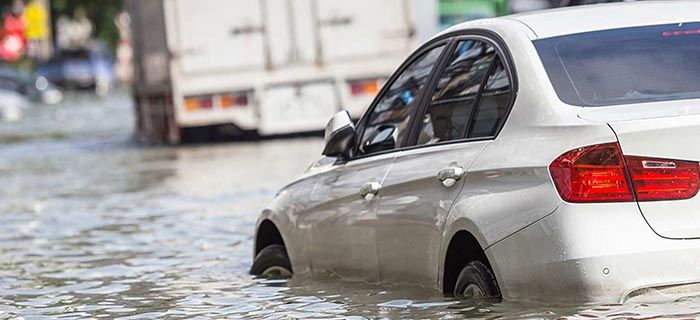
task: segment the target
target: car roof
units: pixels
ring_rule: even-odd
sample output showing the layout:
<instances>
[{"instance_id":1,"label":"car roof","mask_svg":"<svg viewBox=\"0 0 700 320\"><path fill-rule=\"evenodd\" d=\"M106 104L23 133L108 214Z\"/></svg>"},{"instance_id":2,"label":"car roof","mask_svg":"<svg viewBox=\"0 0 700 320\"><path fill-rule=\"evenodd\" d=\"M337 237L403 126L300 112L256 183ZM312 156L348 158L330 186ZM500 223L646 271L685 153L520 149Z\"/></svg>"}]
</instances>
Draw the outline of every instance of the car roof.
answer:
<instances>
[{"instance_id":1,"label":"car roof","mask_svg":"<svg viewBox=\"0 0 700 320\"><path fill-rule=\"evenodd\" d=\"M700 1L646 1L597 4L535 11L482 20L477 20L464 23L452 27L447 31L457 31L461 29L468 29L480 26L506 24L511 27L516 25L508 22L517 21L521 23L522 27L535 34L535 38L540 39L572 34L610 29L651 25L696 22L700 22Z\"/></svg>"}]
</instances>

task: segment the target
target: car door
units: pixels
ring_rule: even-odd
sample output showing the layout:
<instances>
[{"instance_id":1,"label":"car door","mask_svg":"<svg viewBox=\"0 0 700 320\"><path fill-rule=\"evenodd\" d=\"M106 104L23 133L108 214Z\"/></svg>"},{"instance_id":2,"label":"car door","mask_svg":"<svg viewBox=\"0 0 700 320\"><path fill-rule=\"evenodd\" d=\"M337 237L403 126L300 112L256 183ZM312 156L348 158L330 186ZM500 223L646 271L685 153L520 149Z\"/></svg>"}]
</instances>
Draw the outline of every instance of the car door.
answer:
<instances>
[{"instance_id":1,"label":"car door","mask_svg":"<svg viewBox=\"0 0 700 320\"><path fill-rule=\"evenodd\" d=\"M339 162L326 172L319 174L319 179L311 194L312 208L305 213L298 226L308 234L306 241L310 255L310 265L314 273L325 272L335 274L345 278L358 279L369 281L379 281L375 226L377 219L376 215L381 196L378 192L398 150L408 138L411 121L415 115L423 91L427 85L432 69L440 59L445 43L420 51L410 59L388 83L365 118L361 122L357 157L344 162Z\"/></svg>"},{"instance_id":2,"label":"car door","mask_svg":"<svg viewBox=\"0 0 700 320\"><path fill-rule=\"evenodd\" d=\"M377 215L377 246L380 274L383 281L407 282L429 286L437 283L439 261L443 227L453 202L466 182L465 173L495 135L504 121L510 102L510 81L501 61L499 50L496 43L481 37L462 38L455 42L431 92L432 96L425 98L422 115L414 125L414 147L397 154L392 167L383 182L381 193L382 199Z\"/></svg>"}]
</instances>

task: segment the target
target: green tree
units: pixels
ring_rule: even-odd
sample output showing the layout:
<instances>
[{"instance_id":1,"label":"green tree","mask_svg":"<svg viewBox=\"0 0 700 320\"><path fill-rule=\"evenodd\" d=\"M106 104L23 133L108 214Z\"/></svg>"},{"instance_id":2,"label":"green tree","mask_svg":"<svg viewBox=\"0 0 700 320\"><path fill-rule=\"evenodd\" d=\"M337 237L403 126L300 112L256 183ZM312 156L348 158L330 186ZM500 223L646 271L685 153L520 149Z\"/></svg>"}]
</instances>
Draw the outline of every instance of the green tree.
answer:
<instances>
[{"instance_id":1,"label":"green tree","mask_svg":"<svg viewBox=\"0 0 700 320\"><path fill-rule=\"evenodd\" d=\"M93 36L99 39L106 41L109 46L114 48L119 37L118 31L114 25L113 20L117 13L121 11L122 7L122 0L117 0L51 0L52 18L54 21L59 17L63 15L68 16L72 16L75 10L79 7L83 7L86 11L89 18L95 27Z\"/></svg>"}]
</instances>

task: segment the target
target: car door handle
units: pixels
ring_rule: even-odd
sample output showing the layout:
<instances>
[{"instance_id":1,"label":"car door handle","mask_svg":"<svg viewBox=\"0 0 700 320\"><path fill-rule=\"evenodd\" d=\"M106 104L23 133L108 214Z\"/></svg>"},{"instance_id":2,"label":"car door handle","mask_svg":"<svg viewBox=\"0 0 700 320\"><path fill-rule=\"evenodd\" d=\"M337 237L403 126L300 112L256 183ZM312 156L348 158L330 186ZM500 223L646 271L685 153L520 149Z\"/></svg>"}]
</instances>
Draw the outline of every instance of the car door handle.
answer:
<instances>
[{"instance_id":1,"label":"car door handle","mask_svg":"<svg viewBox=\"0 0 700 320\"><path fill-rule=\"evenodd\" d=\"M442 169L438 172L437 177L440 182L447 188L451 187L464 176L465 172L463 168L459 166L453 166Z\"/></svg>"},{"instance_id":2,"label":"car door handle","mask_svg":"<svg viewBox=\"0 0 700 320\"><path fill-rule=\"evenodd\" d=\"M378 182L368 182L362 186L359 192L360 196L364 198L365 200L369 201L373 199L378 193L381 187L380 183Z\"/></svg>"}]
</instances>

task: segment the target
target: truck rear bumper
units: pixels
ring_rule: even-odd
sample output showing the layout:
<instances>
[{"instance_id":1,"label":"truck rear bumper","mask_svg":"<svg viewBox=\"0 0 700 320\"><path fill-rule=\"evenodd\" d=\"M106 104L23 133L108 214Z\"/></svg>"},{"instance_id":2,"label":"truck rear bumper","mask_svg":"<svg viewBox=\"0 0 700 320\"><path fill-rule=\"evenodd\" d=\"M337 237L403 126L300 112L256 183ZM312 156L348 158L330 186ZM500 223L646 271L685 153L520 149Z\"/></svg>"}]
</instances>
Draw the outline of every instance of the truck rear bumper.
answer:
<instances>
[{"instance_id":1,"label":"truck rear bumper","mask_svg":"<svg viewBox=\"0 0 700 320\"><path fill-rule=\"evenodd\" d=\"M487 252L505 299L524 299L549 301L604 302L615 303L629 301L657 301L685 295L691 292L700 292L700 262L700 240L673 240L663 238L654 233L643 218L635 203L616 203L612 204L563 204L551 215L488 248Z\"/></svg>"}]
</instances>

